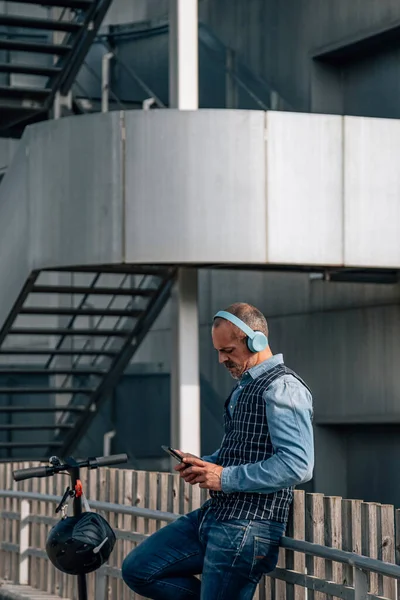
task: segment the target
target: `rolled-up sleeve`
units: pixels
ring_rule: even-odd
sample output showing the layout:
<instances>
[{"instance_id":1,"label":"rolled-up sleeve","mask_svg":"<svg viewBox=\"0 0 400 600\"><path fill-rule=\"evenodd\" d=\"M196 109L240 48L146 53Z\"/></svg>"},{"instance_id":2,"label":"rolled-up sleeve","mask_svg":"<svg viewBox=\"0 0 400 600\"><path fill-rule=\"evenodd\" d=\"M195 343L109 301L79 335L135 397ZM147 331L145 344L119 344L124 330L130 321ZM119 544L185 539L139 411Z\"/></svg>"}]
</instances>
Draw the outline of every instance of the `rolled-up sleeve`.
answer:
<instances>
[{"instance_id":1,"label":"rolled-up sleeve","mask_svg":"<svg viewBox=\"0 0 400 600\"><path fill-rule=\"evenodd\" d=\"M227 493L240 491L247 492L272 493L279 490L309 481L312 477L314 465L314 445L312 421L313 410L311 393L301 382L291 375L286 375L273 383L266 391L264 395L270 437L274 453L269 459L254 463L223 468L221 480L222 490Z\"/></svg>"}]
</instances>

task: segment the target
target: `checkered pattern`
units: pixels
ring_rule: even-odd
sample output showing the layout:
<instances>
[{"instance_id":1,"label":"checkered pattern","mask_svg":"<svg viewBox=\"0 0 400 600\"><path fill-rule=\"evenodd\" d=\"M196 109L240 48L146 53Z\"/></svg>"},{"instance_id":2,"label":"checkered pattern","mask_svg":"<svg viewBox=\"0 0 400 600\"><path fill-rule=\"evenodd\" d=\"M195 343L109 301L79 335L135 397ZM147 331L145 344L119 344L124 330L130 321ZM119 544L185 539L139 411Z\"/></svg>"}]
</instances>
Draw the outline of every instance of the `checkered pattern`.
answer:
<instances>
[{"instance_id":1,"label":"checkered pattern","mask_svg":"<svg viewBox=\"0 0 400 600\"><path fill-rule=\"evenodd\" d=\"M288 374L295 376L302 384L306 385L297 375L283 364L279 364L250 383L246 385L239 398L231 418L228 408L229 397L225 404L225 432L218 457L217 464L225 467L258 462L265 460L272 456L274 452L270 437L266 413L265 401L263 396L268 387L278 378ZM293 488L287 488L271 494L236 492L228 494L221 492L210 492L211 499L210 503L218 520L239 519L251 520L260 519L270 519L281 522L287 522L293 495Z\"/></svg>"}]
</instances>

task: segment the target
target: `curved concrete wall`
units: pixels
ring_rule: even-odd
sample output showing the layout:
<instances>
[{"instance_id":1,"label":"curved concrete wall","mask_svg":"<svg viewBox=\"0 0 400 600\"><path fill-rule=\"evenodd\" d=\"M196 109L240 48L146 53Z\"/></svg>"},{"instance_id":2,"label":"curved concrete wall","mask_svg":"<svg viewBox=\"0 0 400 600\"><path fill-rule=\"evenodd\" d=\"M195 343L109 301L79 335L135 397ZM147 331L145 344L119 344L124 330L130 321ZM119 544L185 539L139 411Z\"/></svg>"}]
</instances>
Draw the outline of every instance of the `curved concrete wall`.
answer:
<instances>
[{"instance_id":1,"label":"curved concrete wall","mask_svg":"<svg viewBox=\"0 0 400 600\"><path fill-rule=\"evenodd\" d=\"M0 189L0 270L21 271L15 261L25 270L78 265L129 263L259 264L328 265L400 267L400 228L399 213L400 181L397 159L400 149L400 123L395 121L322 115L255 111L207 110L192 112L159 110L102 114L49 121L29 128Z\"/></svg>"},{"instance_id":2,"label":"curved concrete wall","mask_svg":"<svg viewBox=\"0 0 400 600\"><path fill-rule=\"evenodd\" d=\"M175 263L185 262L262 263L267 259L265 183L265 145L264 136L265 114L261 112L204 110L196 112L160 111L145 114L132 112L126 114L126 261L131 262L154 262L163 261Z\"/></svg>"}]
</instances>

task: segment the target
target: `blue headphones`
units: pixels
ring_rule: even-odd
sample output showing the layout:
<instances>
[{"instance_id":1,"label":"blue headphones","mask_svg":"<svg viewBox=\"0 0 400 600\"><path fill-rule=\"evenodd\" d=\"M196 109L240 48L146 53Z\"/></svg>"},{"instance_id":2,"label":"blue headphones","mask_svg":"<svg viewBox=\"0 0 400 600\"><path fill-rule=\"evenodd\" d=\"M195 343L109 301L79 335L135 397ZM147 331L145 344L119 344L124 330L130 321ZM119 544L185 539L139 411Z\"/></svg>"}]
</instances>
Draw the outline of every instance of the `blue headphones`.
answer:
<instances>
[{"instance_id":1,"label":"blue headphones","mask_svg":"<svg viewBox=\"0 0 400 600\"><path fill-rule=\"evenodd\" d=\"M235 325L245 333L247 337L247 345L249 350L254 353L260 352L264 350L268 345L268 340L265 334L259 331L254 331L240 319L232 314L226 311L219 311L213 318L221 318L229 321Z\"/></svg>"}]
</instances>

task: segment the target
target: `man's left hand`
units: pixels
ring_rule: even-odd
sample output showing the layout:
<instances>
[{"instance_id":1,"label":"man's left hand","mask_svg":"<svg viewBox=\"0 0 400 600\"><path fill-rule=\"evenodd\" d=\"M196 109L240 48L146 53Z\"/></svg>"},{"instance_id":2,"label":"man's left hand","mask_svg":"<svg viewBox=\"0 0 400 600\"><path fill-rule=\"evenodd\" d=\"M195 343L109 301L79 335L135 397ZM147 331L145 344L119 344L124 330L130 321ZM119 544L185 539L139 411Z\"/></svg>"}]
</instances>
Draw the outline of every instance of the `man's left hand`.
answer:
<instances>
[{"instance_id":1,"label":"man's left hand","mask_svg":"<svg viewBox=\"0 0 400 600\"><path fill-rule=\"evenodd\" d=\"M195 484L198 483L200 488L204 488L219 492L222 489L221 482L222 467L213 463L206 462L198 458L192 457L188 457L183 459L185 463L189 463L191 466L184 469L181 473L182 477L191 484Z\"/></svg>"}]
</instances>

